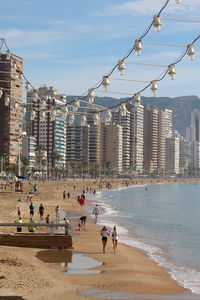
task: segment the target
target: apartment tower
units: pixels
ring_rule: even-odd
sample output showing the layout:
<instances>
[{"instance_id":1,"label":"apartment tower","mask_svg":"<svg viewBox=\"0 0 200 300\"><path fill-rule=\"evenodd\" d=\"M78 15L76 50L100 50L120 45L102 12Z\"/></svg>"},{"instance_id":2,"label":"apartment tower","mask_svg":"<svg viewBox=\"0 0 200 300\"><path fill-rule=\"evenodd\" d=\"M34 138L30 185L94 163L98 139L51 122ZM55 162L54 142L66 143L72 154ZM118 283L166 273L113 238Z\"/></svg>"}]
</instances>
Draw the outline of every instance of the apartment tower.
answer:
<instances>
[{"instance_id":1,"label":"apartment tower","mask_svg":"<svg viewBox=\"0 0 200 300\"><path fill-rule=\"evenodd\" d=\"M53 87L49 87L44 86L33 92L33 91L28 92L27 97L27 103L31 105L29 105L29 109L27 113L27 129L28 135L35 137L36 141L36 151L46 151L47 155L47 161L48 167L54 167L61 168L65 167L66 161L66 119L62 117L62 109L66 104L66 99L65 95L59 94ZM31 110L35 109L36 115L33 121L30 120ZM55 113L55 117L52 119L51 112L52 108ZM41 107L41 101L46 101L42 104L46 107ZM39 97L35 96L35 91Z\"/></svg>"}]
</instances>

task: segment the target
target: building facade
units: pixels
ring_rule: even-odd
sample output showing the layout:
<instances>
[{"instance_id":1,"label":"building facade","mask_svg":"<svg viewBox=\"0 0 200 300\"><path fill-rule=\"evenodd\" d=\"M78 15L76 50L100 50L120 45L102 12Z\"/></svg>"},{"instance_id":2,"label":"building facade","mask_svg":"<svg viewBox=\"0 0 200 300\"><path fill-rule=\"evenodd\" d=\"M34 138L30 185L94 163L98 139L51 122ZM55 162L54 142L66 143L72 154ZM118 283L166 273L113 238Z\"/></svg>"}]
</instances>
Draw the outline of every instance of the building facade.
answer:
<instances>
[{"instance_id":1,"label":"building facade","mask_svg":"<svg viewBox=\"0 0 200 300\"><path fill-rule=\"evenodd\" d=\"M122 167L125 172L130 170L130 141L131 129L130 131L131 125L131 115L130 111L127 110L126 114L123 117L122 114L119 112L113 112L112 115L112 123L115 124L122 126L123 135L122 138L123 143L122 144Z\"/></svg>"},{"instance_id":2,"label":"building facade","mask_svg":"<svg viewBox=\"0 0 200 300\"><path fill-rule=\"evenodd\" d=\"M21 136L22 134L23 111L22 84L22 77L21 75L23 71L23 59L15 55L12 55L12 58L5 53L5 54L0 53L0 91L1 95L0 108L0 156L4 158L9 164L16 163L18 158L18 154L21 150L22 140Z\"/></svg>"},{"instance_id":3,"label":"building facade","mask_svg":"<svg viewBox=\"0 0 200 300\"><path fill-rule=\"evenodd\" d=\"M109 125L101 124L101 169L105 169L113 171L113 172L118 174L122 172L122 166L123 160L122 162L123 155L122 157L123 147L123 127L117 124L113 124Z\"/></svg>"},{"instance_id":4,"label":"building facade","mask_svg":"<svg viewBox=\"0 0 200 300\"><path fill-rule=\"evenodd\" d=\"M29 136L34 136L36 140L36 150L42 150L47 152L47 163L48 167L64 168L66 163L66 118L63 118L61 113L59 112L66 104L66 99L65 95L59 94L53 87L49 87L44 86L35 91L31 91L27 93L27 101L28 105L27 118L27 131ZM34 110L36 114L35 118L31 122L31 111ZM54 112L53 118L51 113L52 109ZM35 96L35 92L39 97Z\"/></svg>"}]
</instances>

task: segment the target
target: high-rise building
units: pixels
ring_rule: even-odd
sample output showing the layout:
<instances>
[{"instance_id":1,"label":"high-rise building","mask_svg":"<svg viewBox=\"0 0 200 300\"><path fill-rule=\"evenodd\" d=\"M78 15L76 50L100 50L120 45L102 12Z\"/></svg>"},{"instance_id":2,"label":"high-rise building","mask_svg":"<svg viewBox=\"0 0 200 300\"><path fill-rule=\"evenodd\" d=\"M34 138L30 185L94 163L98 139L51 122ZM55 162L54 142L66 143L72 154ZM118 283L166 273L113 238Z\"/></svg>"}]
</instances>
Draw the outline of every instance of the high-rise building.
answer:
<instances>
[{"instance_id":1,"label":"high-rise building","mask_svg":"<svg viewBox=\"0 0 200 300\"><path fill-rule=\"evenodd\" d=\"M88 143L88 162L90 165L91 166L100 166L100 125L101 124L95 125L93 119L93 114L91 114L91 110L88 110L87 118L87 122L89 126Z\"/></svg>"},{"instance_id":2,"label":"high-rise building","mask_svg":"<svg viewBox=\"0 0 200 300\"><path fill-rule=\"evenodd\" d=\"M22 155L28 158L28 164L29 162L28 168L31 170L36 167L36 151L35 153L36 146L35 141L35 137L31 136L24 136L22 139Z\"/></svg>"},{"instance_id":3,"label":"high-rise building","mask_svg":"<svg viewBox=\"0 0 200 300\"><path fill-rule=\"evenodd\" d=\"M144 105L144 171L151 174L152 173L157 171L158 169L158 129L159 123L158 125L159 119L159 112L157 108L149 106L150 105Z\"/></svg>"},{"instance_id":4,"label":"high-rise building","mask_svg":"<svg viewBox=\"0 0 200 300\"><path fill-rule=\"evenodd\" d=\"M23 117L22 80L21 74L23 73L23 59L15 55L12 55L12 58L6 54L0 53L0 90L2 94L0 104L0 156L4 158L8 163L16 163L17 161L18 154L21 148L22 142L21 136L22 134L22 123Z\"/></svg>"},{"instance_id":5,"label":"high-rise building","mask_svg":"<svg viewBox=\"0 0 200 300\"><path fill-rule=\"evenodd\" d=\"M123 171L127 171L130 170L130 125L131 127L130 122L130 111L128 111L127 110L126 115L123 115L119 112L113 112L112 115L112 123L117 124L122 126L122 133L123 131L122 140L122 165Z\"/></svg>"},{"instance_id":6,"label":"high-rise building","mask_svg":"<svg viewBox=\"0 0 200 300\"><path fill-rule=\"evenodd\" d=\"M170 136L172 135L171 128L171 123L169 118L168 117L168 112L167 114L165 109L165 111L159 110L158 113L158 153L158 164L157 171L158 169L158 174L163 174L165 171L165 149L166 145L165 142L166 136ZM167 127L166 125L167 123Z\"/></svg>"},{"instance_id":7,"label":"high-rise building","mask_svg":"<svg viewBox=\"0 0 200 300\"><path fill-rule=\"evenodd\" d=\"M89 135L89 125L83 126L79 124L68 124L67 127L67 134L66 143L67 147L66 152L66 162L83 163L88 163L88 155Z\"/></svg>"},{"instance_id":8,"label":"high-rise building","mask_svg":"<svg viewBox=\"0 0 200 300\"><path fill-rule=\"evenodd\" d=\"M28 110L27 113L27 131L29 136L34 136L36 140L36 149L39 150L46 151L47 155L47 161L48 167L54 167L61 168L65 167L66 159L66 120L59 111L66 105L66 99L65 95L58 93L53 87L49 87L44 86L39 88L38 90L28 92L27 95ZM31 119L31 110L34 109L36 113L36 116L32 122ZM45 99L44 108L41 105L41 101L44 101ZM55 113L53 118L51 114L52 110ZM36 92L39 98L34 96Z\"/></svg>"},{"instance_id":9,"label":"high-rise building","mask_svg":"<svg viewBox=\"0 0 200 300\"><path fill-rule=\"evenodd\" d=\"M180 168L182 171L183 174L185 172L183 171L190 169L191 167L191 163L192 163L191 159L192 155L191 150L192 150L191 146L191 142L187 140L182 137L181 136L180 143Z\"/></svg>"},{"instance_id":10,"label":"high-rise building","mask_svg":"<svg viewBox=\"0 0 200 300\"><path fill-rule=\"evenodd\" d=\"M172 110L166 109L164 110L165 116L165 123L166 133L166 137L171 137L172 135L172 114L173 114Z\"/></svg>"},{"instance_id":11,"label":"high-rise building","mask_svg":"<svg viewBox=\"0 0 200 300\"><path fill-rule=\"evenodd\" d=\"M179 174L180 172L180 166L179 162L180 158L180 137L175 136L177 135L172 135L172 137L170 138L166 138L166 162L165 171L170 174L174 175L175 174Z\"/></svg>"},{"instance_id":12,"label":"high-rise building","mask_svg":"<svg viewBox=\"0 0 200 300\"><path fill-rule=\"evenodd\" d=\"M123 139L123 129L121 125L115 124L109 125L101 124L101 168L106 169L112 170L116 173L121 173L122 171L122 161Z\"/></svg>"},{"instance_id":13,"label":"high-rise building","mask_svg":"<svg viewBox=\"0 0 200 300\"><path fill-rule=\"evenodd\" d=\"M135 103L130 105L127 107L131 114L130 123L130 162L131 168L139 173L143 173L143 163L144 157L143 153L144 141L144 109L143 105L141 105L140 101L135 101Z\"/></svg>"}]
</instances>

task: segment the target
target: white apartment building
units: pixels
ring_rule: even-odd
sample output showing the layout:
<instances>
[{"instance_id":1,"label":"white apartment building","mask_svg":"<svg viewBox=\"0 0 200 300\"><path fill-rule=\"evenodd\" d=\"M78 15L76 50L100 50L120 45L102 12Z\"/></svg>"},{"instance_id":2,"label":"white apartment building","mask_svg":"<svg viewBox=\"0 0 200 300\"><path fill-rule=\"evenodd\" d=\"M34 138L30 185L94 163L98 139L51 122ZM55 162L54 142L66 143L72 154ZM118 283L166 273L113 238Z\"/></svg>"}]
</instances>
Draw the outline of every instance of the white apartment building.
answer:
<instances>
[{"instance_id":1,"label":"white apartment building","mask_svg":"<svg viewBox=\"0 0 200 300\"><path fill-rule=\"evenodd\" d=\"M122 126L123 135L122 136L123 143L122 156L122 165L123 171L131 170L130 169L130 125L131 127L130 123L131 113L128 111L127 111L125 116L122 116L120 112L113 112L112 115L112 123L117 124Z\"/></svg>"},{"instance_id":2,"label":"white apartment building","mask_svg":"<svg viewBox=\"0 0 200 300\"><path fill-rule=\"evenodd\" d=\"M173 114L172 110L166 109L164 110L165 116L165 123L166 137L171 137L172 135L172 114Z\"/></svg>"},{"instance_id":3,"label":"white apartment building","mask_svg":"<svg viewBox=\"0 0 200 300\"><path fill-rule=\"evenodd\" d=\"M101 158L100 162L101 168L113 170L116 173L121 173L122 171L122 162L123 140L123 129L121 125L115 124L109 125L101 124Z\"/></svg>"},{"instance_id":4,"label":"white apartment building","mask_svg":"<svg viewBox=\"0 0 200 300\"><path fill-rule=\"evenodd\" d=\"M143 105L140 104L140 102L135 102L135 103L127 108L131 111L130 130L130 162L132 169L138 172L139 173L143 173L143 163L144 157L143 153L144 141L144 109Z\"/></svg>"},{"instance_id":5,"label":"white apartment building","mask_svg":"<svg viewBox=\"0 0 200 300\"><path fill-rule=\"evenodd\" d=\"M22 138L22 155L28 158L29 164L28 168L31 170L36 167L36 152L35 154L36 144L35 137L31 136L25 136L23 137Z\"/></svg>"}]
</instances>

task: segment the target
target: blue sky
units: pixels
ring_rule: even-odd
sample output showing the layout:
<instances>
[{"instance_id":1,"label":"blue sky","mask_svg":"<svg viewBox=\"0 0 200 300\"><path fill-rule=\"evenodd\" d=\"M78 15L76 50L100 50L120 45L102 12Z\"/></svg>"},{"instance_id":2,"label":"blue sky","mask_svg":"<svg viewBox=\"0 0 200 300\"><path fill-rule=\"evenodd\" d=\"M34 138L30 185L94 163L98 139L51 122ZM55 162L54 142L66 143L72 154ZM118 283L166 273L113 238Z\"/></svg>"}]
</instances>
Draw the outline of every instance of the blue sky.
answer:
<instances>
[{"instance_id":1,"label":"blue sky","mask_svg":"<svg viewBox=\"0 0 200 300\"><path fill-rule=\"evenodd\" d=\"M60 92L69 95L82 95L112 69L119 59L123 57L133 45L135 40L141 35L150 23L153 17L166 1L162 0L137 0L133 1L111 0L77 0L73 1L65 0L8 0L1 3L0 36L5 38L11 52L24 59L24 74L35 88L45 84L49 86L53 86ZM196 45L197 54L195 60L191 61L186 57L176 66L177 79L173 81L167 78L159 83L158 96L168 96L195 95L200 96L199 71L200 60L199 41ZM174 21L162 20L161 33L155 33L153 28L143 41L185 45L189 44L200 32L200 23L189 23ZM142 57L137 57L134 53L128 58L128 62L140 62L167 65L171 64L186 48L143 45ZM161 16L166 17L200 20L200 0L182 0L181 4L177 5L174 0L170 0L170 4ZM124 78L151 81L163 72L163 68L153 67L146 67L127 64ZM110 80L111 84L110 90L134 94L146 84ZM146 90L142 95L151 96L150 90ZM113 77L119 77L118 72L114 72ZM109 94L109 96L120 97L119 95ZM107 96L106 94L98 93L97 95Z\"/></svg>"}]
</instances>

